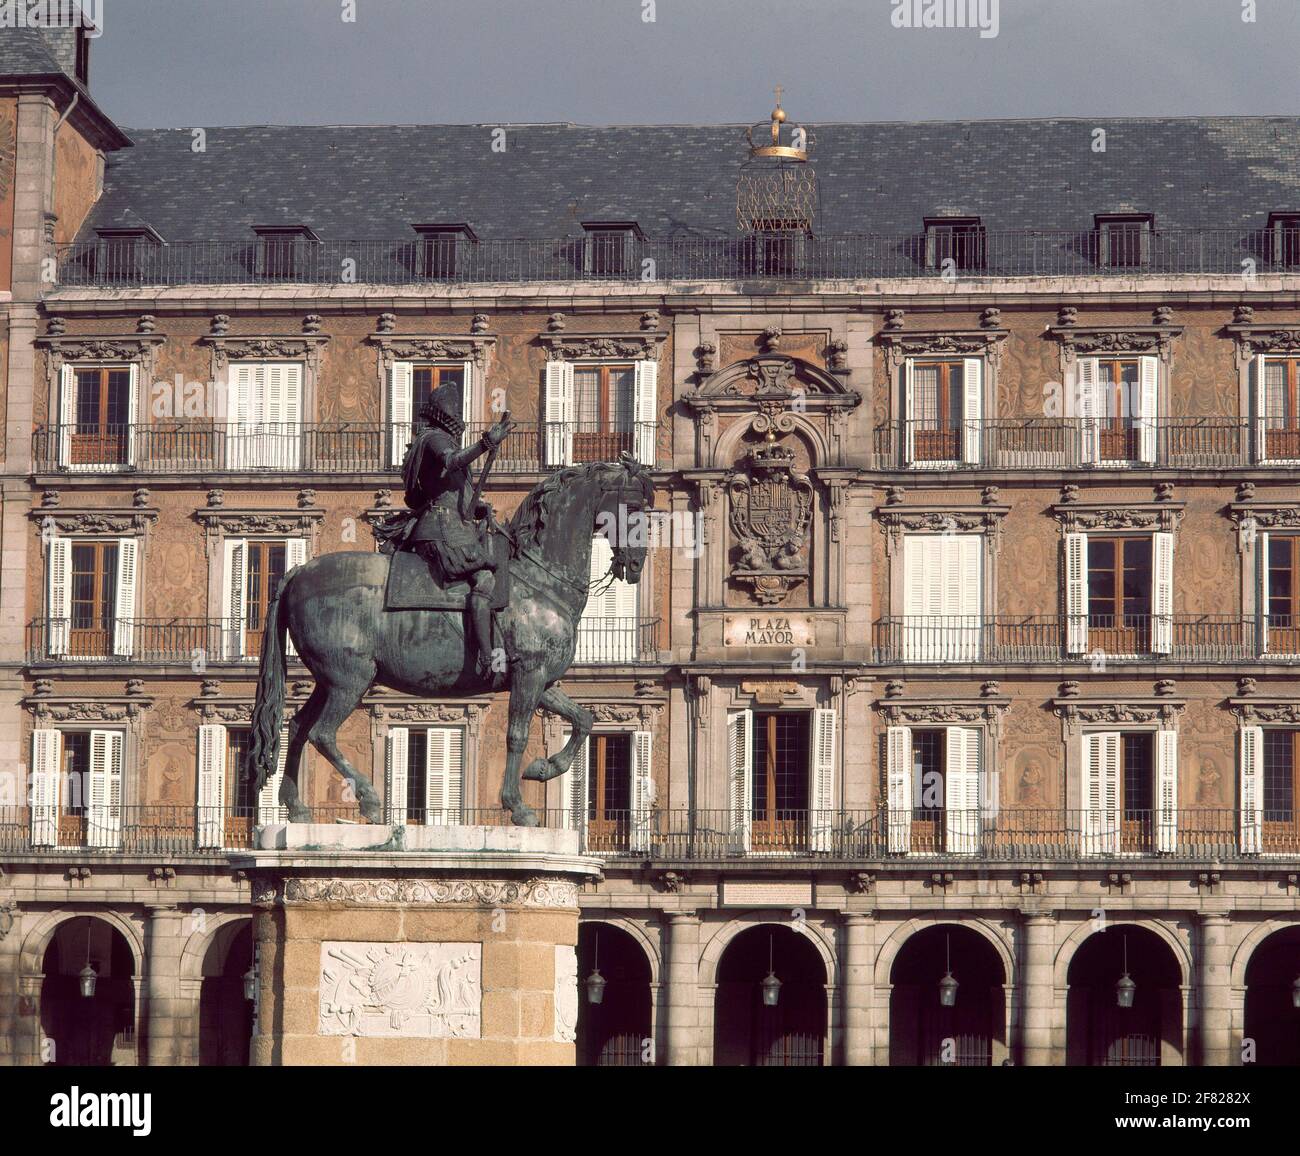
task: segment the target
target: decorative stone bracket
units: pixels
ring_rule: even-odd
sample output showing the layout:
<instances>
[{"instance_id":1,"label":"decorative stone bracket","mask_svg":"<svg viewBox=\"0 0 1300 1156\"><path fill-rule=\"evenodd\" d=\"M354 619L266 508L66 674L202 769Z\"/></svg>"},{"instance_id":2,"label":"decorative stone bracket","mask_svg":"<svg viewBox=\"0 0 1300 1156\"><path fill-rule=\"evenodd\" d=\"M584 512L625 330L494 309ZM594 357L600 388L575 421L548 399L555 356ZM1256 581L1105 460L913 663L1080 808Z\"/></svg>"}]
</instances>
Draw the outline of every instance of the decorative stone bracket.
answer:
<instances>
[{"instance_id":1,"label":"decorative stone bracket","mask_svg":"<svg viewBox=\"0 0 1300 1156\"><path fill-rule=\"evenodd\" d=\"M1253 697L1233 697L1228 699L1229 708L1242 725L1277 724L1300 725L1300 699L1291 698Z\"/></svg>"},{"instance_id":2,"label":"decorative stone bracket","mask_svg":"<svg viewBox=\"0 0 1300 1156\"><path fill-rule=\"evenodd\" d=\"M282 535L286 537L307 537L310 542L310 554L315 555L319 528L325 517L324 509L305 507L293 509L229 508L222 506L207 506L196 511L195 517L205 528L205 550L211 558L214 546L226 537L239 537L253 535Z\"/></svg>"},{"instance_id":3,"label":"decorative stone bracket","mask_svg":"<svg viewBox=\"0 0 1300 1156\"><path fill-rule=\"evenodd\" d=\"M130 335L66 335L62 333L50 333L34 338L34 344L46 351L47 380L53 397L63 365L67 363L94 362L134 363L138 365L142 391L147 390L154 377L158 349L168 341L166 335L152 332L138 332ZM51 329L55 328L56 319L50 318Z\"/></svg>"},{"instance_id":4,"label":"decorative stone bracket","mask_svg":"<svg viewBox=\"0 0 1300 1156\"><path fill-rule=\"evenodd\" d=\"M541 334L538 339L545 351L547 360L618 359L645 360L657 358L661 344L667 339L667 332L655 330L645 330L634 333L574 333L554 331Z\"/></svg>"},{"instance_id":5,"label":"decorative stone bracket","mask_svg":"<svg viewBox=\"0 0 1300 1156\"><path fill-rule=\"evenodd\" d=\"M98 697L91 699L69 696L42 695L23 698L23 707L34 716L38 727L56 723L137 723L154 704L154 698L140 695Z\"/></svg>"},{"instance_id":6,"label":"decorative stone bracket","mask_svg":"<svg viewBox=\"0 0 1300 1156\"><path fill-rule=\"evenodd\" d=\"M322 348L329 340L329 336L321 333L306 333L295 335L229 335L214 332L200 337L200 342L211 347L214 380L219 379L230 361L243 360L276 360L303 361L314 379L319 379Z\"/></svg>"},{"instance_id":7,"label":"decorative stone bracket","mask_svg":"<svg viewBox=\"0 0 1300 1156\"><path fill-rule=\"evenodd\" d=\"M373 722L383 725L426 724L465 725L476 736L481 722L489 707L491 702L474 700L451 702L445 702L399 699L394 700L374 699L363 704Z\"/></svg>"},{"instance_id":8,"label":"decorative stone bracket","mask_svg":"<svg viewBox=\"0 0 1300 1156\"><path fill-rule=\"evenodd\" d=\"M905 533L955 534L980 532L989 535L991 548L996 551L1000 544L1002 522L1011 508L1007 505L991 505L975 506L931 506L921 507L889 506L878 508L876 514L886 534L885 542L887 554L892 555L900 548Z\"/></svg>"},{"instance_id":9,"label":"decorative stone bracket","mask_svg":"<svg viewBox=\"0 0 1300 1156\"><path fill-rule=\"evenodd\" d=\"M398 334L390 332L374 332L365 339L378 347L380 359L380 371L385 383L394 361L473 361L481 373L486 371L490 355L497 341L496 335L486 333L462 334Z\"/></svg>"},{"instance_id":10,"label":"decorative stone bracket","mask_svg":"<svg viewBox=\"0 0 1300 1156\"><path fill-rule=\"evenodd\" d=\"M1300 325L1235 323L1225 326L1224 331L1232 336L1235 342L1235 351L1239 366L1248 364L1255 356L1263 354L1296 356L1300 354Z\"/></svg>"},{"instance_id":11,"label":"decorative stone bracket","mask_svg":"<svg viewBox=\"0 0 1300 1156\"><path fill-rule=\"evenodd\" d=\"M128 536L147 537L149 530L159 517L159 509L151 507L135 507L128 509L97 507L76 507L42 506L30 510L27 514L38 534L52 533L58 536Z\"/></svg>"},{"instance_id":12,"label":"decorative stone bracket","mask_svg":"<svg viewBox=\"0 0 1300 1156\"><path fill-rule=\"evenodd\" d=\"M1001 363L1002 351L1010 331L996 326L973 330L909 331L882 329L875 338L885 352L888 366L892 372L908 357L941 355L962 356L982 356L996 369Z\"/></svg>"},{"instance_id":13,"label":"decorative stone bracket","mask_svg":"<svg viewBox=\"0 0 1300 1156\"><path fill-rule=\"evenodd\" d=\"M1064 363L1071 364L1080 356L1094 356L1154 354L1167 364L1171 362L1174 339L1182 334L1184 327L1170 324L1158 324L1147 326L1080 326L1072 324L1058 324L1047 328L1048 335L1059 342Z\"/></svg>"},{"instance_id":14,"label":"decorative stone bracket","mask_svg":"<svg viewBox=\"0 0 1300 1156\"><path fill-rule=\"evenodd\" d=\"M874 707L891 726L979 725L984 724L993 740L999 736L1002 716L1010 707L1011 699L1008 695L999 697L937 699L933 698L916 699L900 697L891 697L875 701Z\"/></svg>"},{"instance_id":15,"label":"decorative stone bracket","mask_svg":"<svg viewBox=\"0 0 1300 1156\"><path fill-rule=\"evenodd\" d=\"M1295 503L1240 501L1229 504L1228 515L1238 530L1238 552L1243 553L1247 545L1257 533L1274 529L1300 529L1300 504Z\"/></svg>"}]
</instances>

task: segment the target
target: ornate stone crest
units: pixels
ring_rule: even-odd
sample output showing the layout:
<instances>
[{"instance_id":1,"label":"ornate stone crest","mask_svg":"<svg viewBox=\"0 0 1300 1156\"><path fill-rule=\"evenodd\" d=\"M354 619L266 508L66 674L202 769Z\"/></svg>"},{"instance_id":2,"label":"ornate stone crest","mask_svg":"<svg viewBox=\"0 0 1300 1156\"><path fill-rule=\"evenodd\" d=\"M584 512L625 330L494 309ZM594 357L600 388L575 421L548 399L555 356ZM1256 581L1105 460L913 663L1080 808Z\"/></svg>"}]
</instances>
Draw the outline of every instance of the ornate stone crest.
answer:
<instances>
[{"instance_id":1,"label":"ornate stone crest","mask_svg":"<svg viewBox=\"0 0 1300 1156\"><path fill-rule=\"evenodd\" d=\"M807 562L804 554L812 507L812 486L807 477L794 468L795 452L776 443L774 431L770 431L764 444L751 449L744 462L744 472L736 471L727 480L730 503L730 520L738 552L732 579L751 588L761 604L779 604L806 572Z\"/></svg>"}]
</instances>

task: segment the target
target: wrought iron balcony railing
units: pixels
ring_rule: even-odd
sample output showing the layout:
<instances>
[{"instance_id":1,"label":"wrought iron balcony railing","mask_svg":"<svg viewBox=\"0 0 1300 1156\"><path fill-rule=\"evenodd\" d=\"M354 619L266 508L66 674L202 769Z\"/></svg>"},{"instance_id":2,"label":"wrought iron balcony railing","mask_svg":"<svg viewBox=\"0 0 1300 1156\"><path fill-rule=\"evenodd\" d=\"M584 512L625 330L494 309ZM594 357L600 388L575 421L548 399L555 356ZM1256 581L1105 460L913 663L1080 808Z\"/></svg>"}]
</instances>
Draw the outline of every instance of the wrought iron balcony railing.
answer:
<instances>
[{"instance_id":1,"label":"wrought iron balcony railing","mask_svg":"<svg viewBox=\"0 0 1300 1156\"><path fill-rule=\"evenodd\" d=\"M874 627L874 661L879 665L954 663L1034 664L1087 663L1100 670L1107 662L1159 661L1181 663L1234 663L1261 658L1265 631L1255 620L1229 615L1091 615L1074 617L1062 615L906 616L880 619ZM1300 661L1300 639L1300 632L1273 626L1267 630L1269 661Z\"/></svg>"},{"instance_id":2,"label":"wrought iron balcony railing","mask_svg":"<svg viewBox=\"0 0 1300 1156\"><path fill-rule=\"evenodd\" d=\"M409 424L331 423L264 423L233 425L219 421L164 421L126 425L50 425L37 427L33 436L33 470L38 473L60 472L98 474L135 473L295 472L318 474L395 474L399 469L413 429ZM530 474L588 461L614 461L624 451L653 456L656 423L635 423L617 432L578 423L517 423L500 448L492 469L496 475ZM467 443L480 437L490 423L471 423L466 430Z\"/></svg>"},{"instance_id":3,"label":"wrought iron balcony railing","mask_svg":"<svg viewBox=\"0 0 1300 1156\"><path fill-rule=\"evenodd\" d=\"M876 428L874 436L875 464L877 469L938 470L1004 470L1008 471L1138 469L1218 470L1253 465L1287 464L1284 454L1293 450L1300 459L1300 429L1283 428L1279 422L1255 422L1228 416L1170 417L1112 423L1079 418L1022 416L960 421L944 425L923 420L893 421Z\"/></svg>"},{"instance_id":4,"label":"wrought iron balcony railing","mask_svg":"<svg viewBox=\"0 0 1300 1156\"><path fill-rule=\"evenodd\" d=\"M255 665L260 655L262 624L226 619L172 618L103 618L92 621L46 617L33 620L27 627L26 660L29 666L71 663L156 665L160 666ZM654 661L658 653L659 618L591 616L579 624L574 664L634 664Z\"/></svg>"},{"instance_id":5,"label":"wrought iron balcony railing","mask_svg":"<svg viewBox=\"0 0 1300 1156\"><path fill-rule=\"evenodd\" d=\"M271 261L258 239L136 244L127 249L94 239L55 247L60 285L116 287L215 284L338 284L348 275L359 284L450 284L594 281L636 283L687 280L848 280L886 278L971 278L1046 276L1132 277L1178 274L1224 274L1239 277L1246 266L1261 274L1300 271L1300 246L1293 231L1225 228L1144 233L1140 245L1107 246L1097 230L982 231L978 244L966 246L952 264L938 261L926 234L781 234L765 245L761 236L687 237L638 240L624 250L621 260L592 262L585 236L548 239L486 239L456 247L454 257L431 262L419 239L297 241L288 260L280 249Z\"/></svg>"},{"instance_id":6,"label":"wrought iron balcony railing","mask_svg":"<svg viewBox=\"0 0 1300 1156\"><path fill-rule=\"evenodd\" d=\"M1121 808L1073 809L1008 806L975 810L909 809L751 811L741 816L730 810L541 811L542 826L577 830L584 851L610 860L729 861L778 857L878 862L944 859L955 862L1083 862L1134 860L1258 861L1261 856L1300 860L1300 811L1245 811L1234 808L1129 809ZM214 807L144 805L101 808L69 815L52 808L0 807L0 854L163 854L177 857L231 854L253 847L256 827L285 822L283 809L273 806ZM386 822L410 827L464 824L506 826L511 818L502 808L438 810L403 808L388 812ZM312 823L356 822L355 806L312 807Z\"/></svg>"}]
</instances>

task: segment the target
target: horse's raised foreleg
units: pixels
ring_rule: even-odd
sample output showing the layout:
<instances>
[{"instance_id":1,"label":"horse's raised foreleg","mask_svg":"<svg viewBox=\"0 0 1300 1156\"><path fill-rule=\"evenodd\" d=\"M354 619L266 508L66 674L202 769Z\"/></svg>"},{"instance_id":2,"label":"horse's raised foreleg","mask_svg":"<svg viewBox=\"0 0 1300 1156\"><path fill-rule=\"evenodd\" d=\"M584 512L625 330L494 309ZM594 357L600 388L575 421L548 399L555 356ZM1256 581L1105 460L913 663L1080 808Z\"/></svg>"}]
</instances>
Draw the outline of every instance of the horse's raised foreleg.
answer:
<instances>
[{"instance_id":1,"label":"horse's raised foreleg","mask_svg":"<svg viewBox=\"0 0 1300 1156\"><path fill-rule=\"evenodd\" d=\"M315 718L300 731L329 761L351 786L357 798L361 815L373 822L380 822L382 817L381 800L370 781L358 772L343 754L337 743L337 729L357 707L370 684L369 677L363 683L358 680L345 686L318 683L312 698L325 686L325 694Z\"/></svg>"},{"instance_id":2,"label":"horse's raised foreleg","mask_svg":"<svg viewBox=\"0 0 1300 1156\"><path fill-rule=\"evenodd\" d=\"M572 700L559 688L553 685L544 690L539 699L539 705L569 722L571 729L570 739L560 752L547 759L536 759L524 770L522 778L533 781L546 781L565 773L570 767L582 744L590 734L594 719L591 712Z\"/></svg>"},{"instance_id":3,"label":"horse's raised foreleg","mask_svg":"<svg viewBox=\"0 0 1300 1156\"><path fill-rule=\"evenodd\" d=\"M536 826L539 820L534 810L525 805L522 798L520 778L520 763L529 738L533 715L544 688L545 673L540 670L526 670L517 665L512 675L508 714L506 765L501 792L501 805L511 812L513 825Z\"/></svg>"}]
</instances>

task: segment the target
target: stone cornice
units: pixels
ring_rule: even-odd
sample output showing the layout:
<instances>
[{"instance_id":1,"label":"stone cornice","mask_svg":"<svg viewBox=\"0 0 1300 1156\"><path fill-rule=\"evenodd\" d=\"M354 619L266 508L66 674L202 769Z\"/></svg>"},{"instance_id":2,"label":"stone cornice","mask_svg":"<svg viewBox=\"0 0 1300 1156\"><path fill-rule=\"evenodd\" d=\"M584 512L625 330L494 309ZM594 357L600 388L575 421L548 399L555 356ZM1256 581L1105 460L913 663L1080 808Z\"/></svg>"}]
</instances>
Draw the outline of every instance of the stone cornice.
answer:
<instances>
[{"instance_id":1,"label":"stone cornice","mask_svg":"<svg viewBox=\"0 0 1300 1156\"><path fill-rule=\"evenodd\" d=\"M874 708L892 725L908 725L917 726L947 724L985 724L996 728L1002 714L1009 709L1012 699L1008 696L999 695L974 698L922 698L888 697L875 701Z\"/></svg>"},{"instance_id":2,"label":"stone cornice","mask_svg":"<svg viewBox=\"0 0 1300 1156\"><path fill-rule=\"evenodd\" d=\"M573 333L556 331L540 334L538 340L545 350L547 360L616 359L644 360L657 357L659 347L667 338L667 331L648 329L637 332L609 333Z\"/></svg>"},{"instance_id":3,"label":"stone cornice","mask_svg":"<svg viewBox=\"0 0 1300 1156\"><path fill-rule=\"evenodd\" d=\"M155 332L137 333L121 335L54 334L50 333L36 337L33 342L36 346L46 349L49 355L65 361L143 361L151 358L155 349L167 342L167 335Z\"/></svg>"},{"instance_id":4,"label":"stone cornice","mask_svg":"<svg viewBox=\"0 0 1300 1156\"><path fill-rule=\"evenodd\" d=\"M160 517L159 509L152 507L135 507L131 508L39 506L28 511L28 516L34 523L38 532L43 534L51 530L58 536L137 536L145 534Z\"/></svg>"},{"instance_id":5,"label":"stone cornice","mask_svg":"<svg viewBox=\"0 0 1300 1156\"><path fill-rule=\"evenodd\" d=\"M1054 504L1050 509L1052 514L1061 524L1065 532L1083 532L1099 530L1142 530L1174 532L1180 524L1186 503L1171 501L1154 501L1146 503L1101 503L1067 502Z\"/></svg>"},{"instance_id":6,"label":"stone cornice","mask_svg":"<svg viewBox=\"0 0 1300 1156\"><path fill-rule=\"evenodd\" d=\"M486 365L488 356L498 340L496 335L487 333L461 334L412 334L378 331L367 336L366 341L378 347L382 365L386 370L396 361L473 361L482 370Z\"/></svg>"},{"instance_id":7,"label":"stone cornice","mask_svg":"<svg viewBox=\"0 0 1300 1156\"><path fill-rule=\"evenodd\" d=\"M951 355L956 356L985 356L994 367L1000 364L1003 345L1009 335L1009 330L997 326L977 329L953 330L922 330L882 329L876 336L876 341L885 351L889 367L894 370L906 357Z\"/></svg>"},{"instance_id":8,"label":"stone cornice","mask_svg":"<svg viewBox=\"0 0 1300 1156\"><path fill-rule=\"evenodd\" d=\"M489 701L470 700L450 702L407 699L375 699L364 702L363 706L375 722L388 725L415 724L438 724L463 725L475 732L490 705Z\"/></svg>"},{"instance_id":9,"label":"stone cornice","mask_svg":"<svg viewBox=\"0 0 1300 1156\"><path fill-rule=\"evenodd\" d=\"M229 508L222 506L209 506L197 510L194 516L205 528L210 535L215 529L226 535L294 535L311 534L325 518L325 511L319 508L273 509L258 508L254 509Z\"/></svg>"},{"instance_id":10,"label":"stone cornice","mask_svg":"<svg viewBox=\"0 0 1300 1156\"><path fill-rule=\"evenodd\" d=\"M1239 526L1252 521L1257 529L1267 529L1275 527L1292 528L1300 527L1300 499L1296 502L1280 502L1269 500L1258 502L1252 500L1248 502L1232 502L1228 508L1228 517Z\"/></svg>"},{"instance_id":11,"label":"stone cornice","mask_svg":"<svg viewBox=\"0 0 1300 1156\"><path fill-rule=\"evenodd\" d=\"M941 534L964 533L987 533L996 541L1000 535L1002 523L1011 506L1001 504L934 506L908 506L899 504L879 507L875 513L886 534L886 549L891 553L899 546L904 533L926 533Z\"/></svg>"},{"instance_id":12,"label":"stone cornice","mask_svg":"<svg viewBox=\"0 0 1300 1156\"><path fill-rule=\"evenodd\" d=\"M577 884L562 878L535 877L524 880L477 879L460 877L445 879L402 877L353 879L289 878L280 886L270 879L256 879L251 900L256 903L289 905L326 903L364 906L413 905L465 905L494 907L504 905L538 908L574 908L578 907Z\"/></svg>"},{"instance_id":13,"label":"stone cornice","mask_svg":"<svg viewBox=\"0 0 1300 1156\"><path fill-rule=\"evenodd\" d=\"M1157 724L1164 729L1172 729L1186 705L1186 699L1181 697L1116 694L1112 697L1096 696L1058 696L1051 700L1052 710L1072 730L1082 725L1094 726L1103 725L1119 726L1128 725Z\"/></svg>"},{"instance_id":14,"label":"stone cornice","mask_svg":"<svg viewBox=\"0 0 1300 1156\"><path fill-rule=\"evenodd\" d=\"M1236 696L1228 699L1229 708L1242 725L1277 724L1300 725L1300 698L1276 697L1265 695L1253 696Z\"/></svg>"},{"instance_id":15,"label":"stone cornice","mask_svg":"<svg viewBox=\"0 0 1300 1156\"><path fill-rule=\"evenodd\" d=\"M47 695L34 695L22 699L22 706L32 714L38 724L78 722L124 723L137 720L154 705L154 698L140 695L96 697L92 699L80 697Z\"/></svg>"},{"instance_id":16,"label":"stone cornice","mask_svg":"<svg viewBox=\"0 0 1300 1156\"><path fill-rule=\"evenodd\" d=\"M210 333L200 337L199 342L211 347L214 365L218 369L222 369L232 360L304 360L314 371L319 369L321 348L330 340L329 335L318 333L254 335L218 333Z\"/></svg>"},{"instance_id":17,"label":"stone cornice","mask_svg":"<svg viewBox=\"0 0 1300 1156\"><path fill-rule=\"evenodd\" d=\"M1300 354L1300 324L1265 323L1261 324L1235 322L1224 327L1224 331L1234 338L1238 362L1247 362L1257 355L1264 354L1295 355Z\"/></svg>"}]
</instances>

